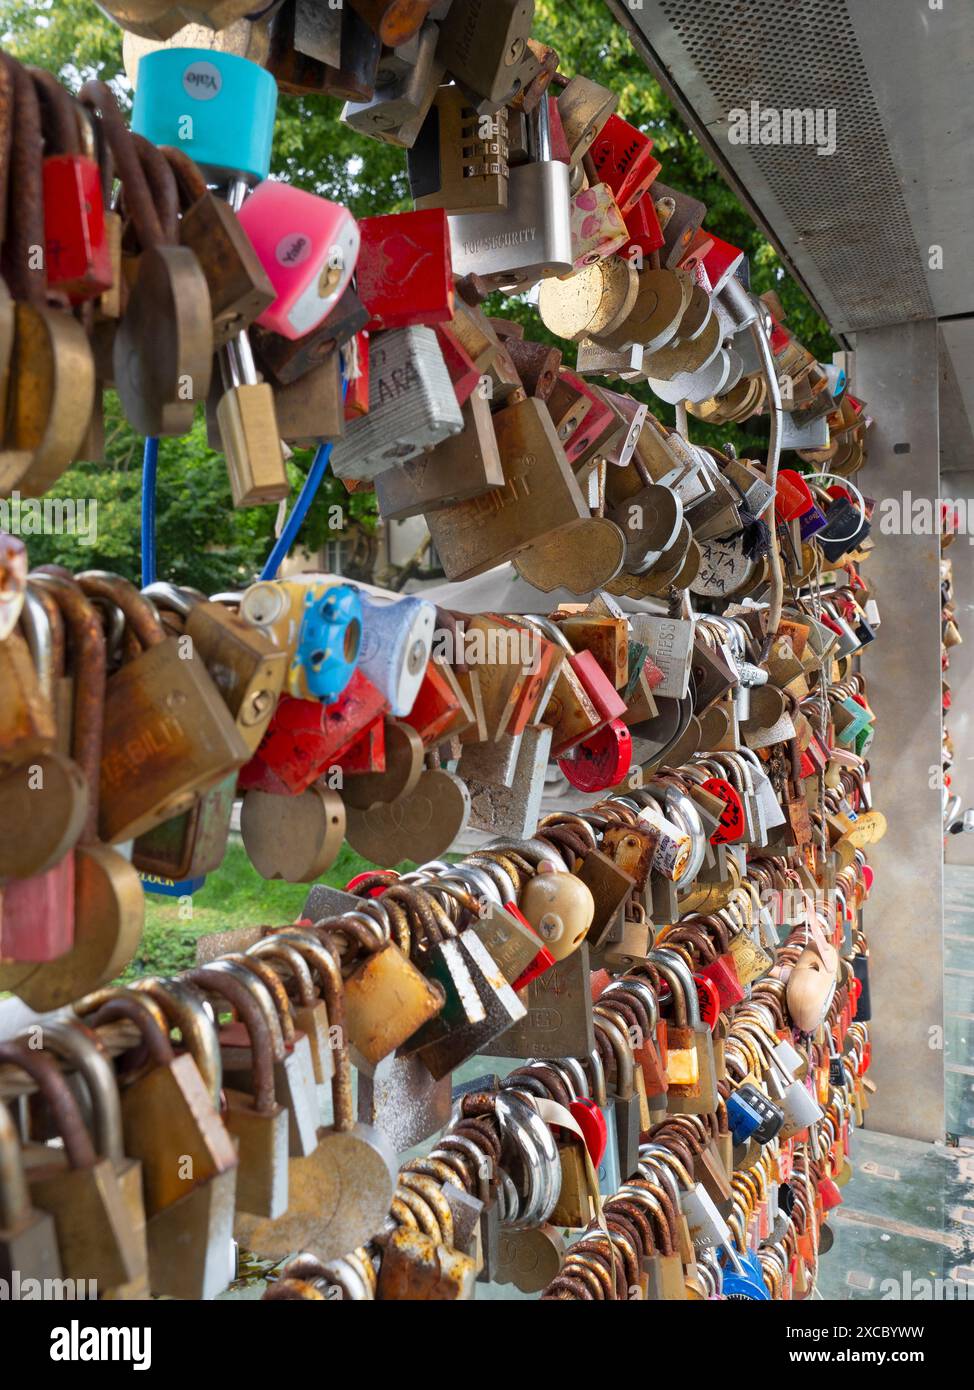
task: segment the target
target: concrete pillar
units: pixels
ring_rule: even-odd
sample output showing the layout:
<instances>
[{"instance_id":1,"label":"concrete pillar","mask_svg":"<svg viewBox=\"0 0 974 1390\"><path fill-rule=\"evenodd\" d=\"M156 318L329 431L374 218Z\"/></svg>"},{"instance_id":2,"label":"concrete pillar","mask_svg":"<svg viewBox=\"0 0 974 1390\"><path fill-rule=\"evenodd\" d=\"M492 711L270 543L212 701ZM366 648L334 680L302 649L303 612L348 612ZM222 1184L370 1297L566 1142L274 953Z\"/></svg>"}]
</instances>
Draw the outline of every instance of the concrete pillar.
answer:
<instances>
[{"instance_id":1,"label":"concrete pillar","mask_svg":"<svg viewBox=\"0 0 974 1390\"><path fill-rule=\"evenodd\" d=\"M941 706L939 536L911 530L909 513L904 516L900 534L882 535L882 516L890 514L889 500L928 498L935 508L939 494L938 345L936 321L926 320L861 332L856 339L855 389L876 417L868 436L868 465L855 481L878 503L873 525L876 547L864 571L877 596L884 625L863 661L871 702L877 714L877 733L870 754L874 802L888 816L888 834L870 853L877 881L864 918L871 951L873 1077L878 1088L867 1118L868 1128L930 1142L944 1138L944 1055L938 1043L943 1022L943 874L940 789L937 775L941 761Z\"/></svg>"}]
</instances>

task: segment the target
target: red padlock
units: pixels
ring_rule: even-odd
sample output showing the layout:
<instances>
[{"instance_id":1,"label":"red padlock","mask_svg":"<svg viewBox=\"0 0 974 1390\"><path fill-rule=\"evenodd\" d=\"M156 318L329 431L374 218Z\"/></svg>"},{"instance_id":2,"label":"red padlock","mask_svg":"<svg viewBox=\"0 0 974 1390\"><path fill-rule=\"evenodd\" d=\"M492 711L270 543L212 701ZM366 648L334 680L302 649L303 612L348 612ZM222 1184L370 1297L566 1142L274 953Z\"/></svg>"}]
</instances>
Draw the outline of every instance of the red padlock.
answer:
<instances>
[{"instance_id":1,"label":"red padlock","mask_svg":"<svg viewBox=\"0 0 974 1390\"><path fill-rule=\"evenodd\" d=\"M622 257L634 262L638 270L649 264L651 255L665 245L665 239L654 204L651 197L643 197L627 212L623 214L631 240L617 252Z\"/></svg>"},{"instance_id":2,"label":"red padlock","mask_svg":"<svg viewBox=\"0 0 974 1390\"><path fill-rule=\"evenodd\" d=\"M589 1096L570 1102L568 1109L582 1133L593 1166L597 1169L605 1153L608 1133L606 1117L600 1107Z\"/></svg>"},{"instance_id":3,"label":"red padlock","mask_svg":"<svg viewBox=\"0 0 974 1390\"><path fill-rule=\"evenodd\" d=\"M446 211L438 208L366 218L360 222L361 246L357 269L357 292L370 315L369 330L374 331L450 322L454 315L454 293L450 236Z\"/></svg>"},{"instance_id":4,"label":"red padlock","mask_svg":"<svg viewBox=\"0 0 974 1390\"><path fill-rule=\"evenodd\" d=\"M296 795L306 790L338 760L363 731L388 710L386 701L357 668L346 689L334 704L326 706L317 701L282 696L256 754L240 772L239 787L241 791L255 789L271 793Z\"/></svg>"},{"instance_id":5,"label":"red padlock","mask_svg":"<svg viewBox=\"0 0 974 1390\"><path fill-rule=\"evenodd\" d=\"M729 243L711 233L707 233L712 241L712 248L704 254L703 262L714 293L718 293L736 271L743 260L743 252Z\"/></svg>"},{"instance_id":6,"label":"red padlock","mask_svg":"<svg viewBox=\"0 0 974 1390\"><path fill-rule=\"evenodd\" d=\"M617 786L630 770L632 758L632 737L629 729L619 718L611 720L596 733L575 744L568 754L558 760L559 767L570 784L578 790L594 793Z\"/></svg>"},{"instance_id":7,"label":"red padlock","mask_svg":"<svg viewBox=\"0 0 974 1390\"><path fill-rule=\"evenodd\" d=\"M31 72L41 107L44 134L43 195L46 274L49 288L63 291L74 305L93 298L110 289L113 283L112 259L107 238L101 170L93 158L82 152L80 121L88 119L50 73L35 69Z\"/></svg>"},{"instance_id":8,"label":"red padlock","mask_svg":"<svg viewBox=\"0 0 974 1390\"><path fill-rule=\"evenodd\" d=\"M702 783L703 789L718 797L724 802L724 810L721 814L719 823L711 835L709 840L713 844L740 842L746 832L746 818L741 796L733 786L723 778L710 778Z\"/></svg>"},{"instance_id":9,"label":"red padlock","mask_svg":"<svg viewBox=\"0 0 974 1390\"><path fill-rule=\"evenodd\" d=\"M553 956L538 936L538 953L534 959L513 983L513 989L518 990L523 989L534 980L551 968L555 961ZM504 904L504 909L520 922L522 926L535 935L538 935L514 902L508 902Z\"/></svg>"},{"instance_id":10,"label":"red padlock","mask_svg":"<svg viewBox=\"0 0 974 1390\"><path fill-rule=\"evenodd\" d=\"M699 975L714 986L718 995L719 1011L723 1011L743 1001L745 994L741 984L733 957L728 952L701 968Z\"/></svg>"},{"instance_id":11,"label":"red padlock","mask_svg":"<svg viewBox=\"0 0 974 1390\"><path fill-rule=\"evenodd\" d=\"M595 388L567 368L561 368L558 374L571 388L589 400L591 404L589 410L572 434L564 442L563 446L568 463L573 464L599 439L615 424L616 416Z\"/></svg>"},{"instance_id":12,"label":"red padlock","mask_svg":"<svg viewBox=\"0 0 974 1390\"><path fill-rule=\"evenodd\" d=\"M591 148L588 156L594 166L598 181L606 183L613 193L618 207L624 215L641 199L660 172L661 164L652 155L653 141L635 127L614 113L603 127Z\"/></svg>"},{"instance_id":13,"label":"red padlock","mask_svg":"<svg viewBox=\"0 0 974 1390\"><path fill-rule=\"evenodd\" d=\"M367 773L381 773L386 771L386 762L385 719L380 717L374 721L361 735L350 743L340 757L336 759L336 763L345 775L357 775Z\"/></svg>"}]
</instances>

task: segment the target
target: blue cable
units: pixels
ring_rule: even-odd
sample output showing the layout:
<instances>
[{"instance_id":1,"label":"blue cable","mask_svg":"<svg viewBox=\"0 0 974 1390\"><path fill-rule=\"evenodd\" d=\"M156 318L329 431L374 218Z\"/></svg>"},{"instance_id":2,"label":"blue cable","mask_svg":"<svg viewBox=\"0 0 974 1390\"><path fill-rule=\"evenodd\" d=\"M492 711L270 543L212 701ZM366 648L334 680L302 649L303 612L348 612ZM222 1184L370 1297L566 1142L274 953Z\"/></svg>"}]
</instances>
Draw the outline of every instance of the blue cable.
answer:
<instances>
[{"instance_id":1,"label":"blue cable","mask_svg":"<svg viewBox=\"0 0 974 1390\"><path fill-rule=\"evenodd\" d=\"M260 574L261 582L275 579L282 564L293 544L320 487L331 458L333 442L329 442L318 447L307 477L296 502ZM348 381L343 377L342 386L342 398L344 403L347 395Z\"/></svg>"},{"instance_id":2,"label":"blue cable","mask_svg":"<svg viewBox=\"0 0 974 1390\"><path fill-rule=\"evenodd\" d=\"M141 505L141 567L143 588L156 581L157 566L156 541L156 491L158 464L159 438L150 437L145 439L143 461Z\"/></svg>"}]
</instances>

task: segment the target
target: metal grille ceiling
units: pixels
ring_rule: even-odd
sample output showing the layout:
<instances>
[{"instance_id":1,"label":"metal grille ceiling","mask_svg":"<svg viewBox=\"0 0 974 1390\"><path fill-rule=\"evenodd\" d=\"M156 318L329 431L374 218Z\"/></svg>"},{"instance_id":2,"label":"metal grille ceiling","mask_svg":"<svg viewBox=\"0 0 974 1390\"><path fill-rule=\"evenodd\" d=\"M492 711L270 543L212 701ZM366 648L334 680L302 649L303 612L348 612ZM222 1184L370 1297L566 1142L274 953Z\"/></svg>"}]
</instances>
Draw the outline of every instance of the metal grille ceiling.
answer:
<instances>
[{"instance_id":1,"label":"metal grille ceiling","mask_svg":"<svg viewBox=\"0 0 974 1390\"><path fill-rule=\"evenodd\" d=\"M954 274L966 274L963 225L957 202L971 197L958 147L946 139L952 110L959 128L970 123L954 107L970 90L974 24L959 32L956 14L940 23L918 0L731 0L608 0L609 7L634 35L644 57L702 135L836 331L842 332L971 309L956 282L951 296L944 276L933 278L927 267L928 246L957 236ZM825 157L809 146L728 142L729 112L749 109L753 100L763 109L834 109L836 152Z\"/></svg>"}]
</instances>

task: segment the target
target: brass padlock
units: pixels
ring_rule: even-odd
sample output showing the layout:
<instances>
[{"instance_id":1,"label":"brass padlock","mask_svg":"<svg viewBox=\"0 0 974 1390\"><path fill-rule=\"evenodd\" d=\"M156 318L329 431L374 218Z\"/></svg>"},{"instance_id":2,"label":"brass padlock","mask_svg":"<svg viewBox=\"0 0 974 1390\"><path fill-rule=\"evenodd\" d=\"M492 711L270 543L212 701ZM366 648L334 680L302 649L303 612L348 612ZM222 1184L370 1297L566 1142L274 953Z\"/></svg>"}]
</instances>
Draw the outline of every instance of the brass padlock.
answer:
<instances>
[{"instance_id":1,"label":"brass padlock","mask_svg":"<svg viewBox=\"0 0 974 1390\"><path fill-rule=\"evenodd\" d=\"M185 659L178 638L168 637L147 601L125 579L91 570L77 579L84 593L118 605L144 649L140 656L124 664L108 682L105 700L104 749L101 774L100 834L107 843L127 840L189 808L195 795L219 783L251 756L230 713L200 660Z\"/></svg>"}]
</instances>

